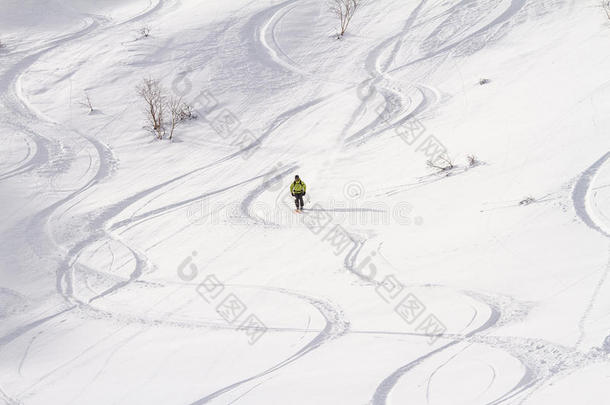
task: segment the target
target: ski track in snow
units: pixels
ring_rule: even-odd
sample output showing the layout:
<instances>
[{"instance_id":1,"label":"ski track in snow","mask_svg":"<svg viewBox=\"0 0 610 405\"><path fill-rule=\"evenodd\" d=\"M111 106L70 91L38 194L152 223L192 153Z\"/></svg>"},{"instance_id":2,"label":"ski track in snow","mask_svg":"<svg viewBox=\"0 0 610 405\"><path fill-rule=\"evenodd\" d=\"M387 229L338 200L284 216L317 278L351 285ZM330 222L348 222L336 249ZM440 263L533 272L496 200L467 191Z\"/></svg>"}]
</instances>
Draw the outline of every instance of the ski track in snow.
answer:
<instances>
[{"instance_id":1,"label":"ski track in snow","mask_svg":"<svg viewBox=\"0 0 610 405\"><path fill-rule=\"evenodd\" d=\"M348 89L356 88L356 83L348 80L342 80L334 79L320 75L312 71L312 69L296 62L282 47L280 38L277 32L277 27L283 20L289 14L298 7L305 7L315 5L319 5L314 1L310 1L287 0L286 2L271 6L257 13L249 20L244 29L244 39L250 38L254 38L253 45L254 43L253 51L258 55L265 55L263 59L267 65L275 70L286 72L295 75L314 81L319 81L327 83L335 83L346 85ZM315 39L319 45L325 38L320 39ZM307 59L305 55L298 55L302 59Z\"/></svg>"},{"instance_id":2,"label":"ski track in snow","mask_svg":"<svg viewBox=\"0 0 610 405\"><path fill-rule=\"evenodd\" d=\"M295 172L298 166L292 165L284 169L284 168L278 173L264 181L262 184L246 195L240 206L241 211L243 216L250 219L256 223L267 225L273 225L279 228L280 224L271 224L264 218L259 218L254 216L252 205L254 204L256 199L270 187L280 181L287 176ZM274 171L269 174L275 173Z\"/></svg>"},{"instance_id":3,"label":"ski track in snow","mask_svg":"<svg viewBox=\"0 0 610 405\"><path fill-rule=\"evenodd\" d=\"M608 152L586 169L577 180L572 192L572 202L576 213L585 225L609 239L610 235L605 229L603 225L596 222L590 212L590 205L587 198L594 198L591 193L596 175L603 165L607 163L610 156L610 152ZM603 270L585 310L579 322L580 336L576 343L576 346L580 345L585 336L585 323L598 298L600 290L606 282L610 271L610 246L608 251L609 257L608 262Z\"/></svg>"},{"instance_id":4,"label":"ski track in snow","mask_svg":"<svg viewBox=\"0 0 610 405\"><path fill-rule=\"evenodd\" d=\"M361 83L359 87L366 86L369 90L358 109L353 114L344 131L345 134L366 110L367 105L377 92L381 93L385 101L385 107L375 120L346 139L348 145L354 143L361 144L375 136L395 127L418 113L418 108L425 103L425 98L419 87L410 85L406 89L402 90L405 86L386 74L389 67L393 63L399 48L401 47L404 36L408 33L417 18L418 14L427 1L422 0L408 17L403 28L400 33L382 42L369 53L365 66L370 78ZM386 122L393 119L396 114L405 108L405 103L411 112L407 112L403 119L378 131L371 134L374 129ZM414 92L420 92L420 102L411 108L412 95L415 96ZM383 53L391 46L392 48L391 55L382 64ZM394 90L394 88L402 89L400 91Z\"/></svg>"},{"instance_id":5,"label":"ski track in snow","mask_svg":"<svg viewBox=\"0 0 610 405\"><path fill-rule=\"evenodd\" d=\"M489 23L460 39L448 45L438 47L429 52L421 58L416 59L406 64L393 68L389 73L395 73L403 70L413 65L452 51L465 44L489 33L489 31L508 22L523 9L528 0L511 0L509 5L499 16ZM468 7L471 1L465 0L456 5L452 11L456 12L462 7ZM437 32L446 27L441 23ZM450 24L449 29L456 30L455 25ZM504 2L494 4L501 7ZM476 28L476 20L475 24L468 28ZM482 43L486 43L485 38Z\"/></svg>"},{"instance_id":6,"label":"ski track in snow","mask_svg":"<svg viewBox=\"0 0 610 405\"><path fill-rule=\"evenodd\" d=\"M303 70L281 49L275 32L275 28L279 21L296 6L297 0L289 0L285 2L267 9L253 17L251 24L254 28L254 32L257 39L256 43L260 44L262 48L262 53L266 53L269 57L271 64L276 64L291 72L306 76L309 74Z\"/></svg>"},{"instance_id":7,"label":"ski track in snow","mask_svg":"<svg viewBox=\"0 0 610 405\"><path fill-rule=\"evenodd\" d=\"M17 131L23 132L34 143L34 153L32 153L32 146L28 142L28 154L19 165L0 174L0 181L35 170L55 159L58 154L58 142L43 136L37 132L30 129L29 124L41 119L30 107L18 89L21 76L35 63L43 56L62 46L86 37L90 33L96 34L98 28L110 29L123 25L133 24L150 16L162 8L164 0L155 1L149 0L150 6L140 14L124 21L106 28L103 23L108 21L105 17L93 15L87 17L85 21L85 27L74 33L64 35L39 46L40 50L23 57L20 61L10 66L10 68L0 76L0 85L6 83L6 87L0 87L1 101L5 106L10 115L10 120L2 120L3 124L11 126Z\"/></svg>"},{"instance_id":8,"label":"ski track in snow","mask_svg":"<svg viewBox=\"0 0 610 405\"><path fill-rule=\"evenodd\" d=\"M538 389L545 383L559 375L563 376L598 360L604 354L597 347L586 353L581 352L572 347L566 347L539 339L535 339L492 335L493 330L502 326L522 319L529 311L528 306L523 303L511 302L499 297L485 296L477 292L462 292L489 306L492 310L489 319L480 327L464 335L445 334L443 338L451 341L443 345L397 369L380 383L371 401L375 405L386 404L392 390L403 376L426 361L432 361L436 357L441 363L427 377L426 397L430 397L430 389L431 381L437 372L459 354L475 345L483 345L504 351L518 360L522 365L525 372L517 384L487 405L494 405L516 401L523 403ZM461 350L444 361L440 357L445 350L460 346Z\"/></svg>"},{"instance_id":9,"label":"ski track in snow","mask_svg":"<svg viewBox=\"0 0 610 405\"><path fill-rule=\"evenodd\" d=\"M371 401L375 405L386 404L389 394L402 376L430 358L465 340L479 343L502 349L519 360L527 371L519 383L499 398L488 405L505 403L523 394L520 403L526 400L539 387L554 376L565 360L569 359L573 369L580 367L600 355L595 352L589 355L578 352L571 348L564 348L549 342L530 339L505 338L491 339L479 336L488 329L493 329L502 313L502 308L495 308L485 325L459 339L442 346L396 370L380 383ZM578 215L587 225L606 236L610 236L600 226L593 221L587 211L586 196L590 187L590 183L595 173L610 155L610 153L603 156L583 174L576 184L573 194L573 204ZM525 6L525 0L513 0L506 11L487 25L454 44L434 50L423 58L391 70L392 74L412 65L449 52L465 41L485 33L496 26L507 22ZM545 360L558 368L549 370L540 370L538 358L523 350L518 349L528 345L535 344L544 350L563 354L558 358ZM603 283L605 283L610 266L607 266L595 289L593 296L583 317L582 323L593 305ZM413 111L409 113L396 124L402 123L426 109L426 95ZM370 126L355 134L350 140L359 139L378 124L374 121ZM438 368L428 378L426 397L429 401L430 382ZM577 347L585 333L581 331L581 337L576 344ZM373 61L374 66L378 67L377 56ZM369 136L377 135L387 129L382 130ZM454 7L459 7L467 2L462 2ZM418 183L409 187L422 185ZM385 74L377 70L377 74ZM378 49L377 54L383 53Z\"/></svg>"},{"instance_id":10,"label":"ski track in snow","mask_svg":"<svg viewBox=\"0 0 610 405\"><path fill-rule=\"evenodd\" d=\"M99 25L99 20L90 19L84 28L72 34L65 35L42 46L42 50L26 56L7 70L0 78L0 83L7 83L6 87L0 89L1 96L0 101L8 112L7 119L2 120L3 124L7 125L29 138L28 147L28 158L16 167L12 168L0 174L0 181L13 177L24 174L39 168L57 158L59 151L58 142L50 139L29 128L29 123L38 119L37 115L32 112L18 90L20 78L25 71L43 56L57 48L73 40L78 39L95 30ZM35 152L31 153L31 142L35 148Z\"/></svg>"},{"instance_id":11,"label":"ski track in snow","mask_svg":"<svg viewBox=\"0 0 610 405\"><path fill-rule=\"evenodd\" d=\"M606 162L610 157L610 152L608 152L582 173L575 185L572 194L572 199L574 208L577 214L586 225L606 237L610 237L610 234L605 231L601 226L594 221L589 213L587 199L591 188L591 184L596 174L599 170Z\"/></svg>"},{"instance_id":12,"label":"ski track in snow","mask_svg":"<svg viewBox=\"0 0 610 405\"><path fill-rule=\"evenodd\" d=\"M256 143L215 162L196 169L136 194L102 210L90 221L89 228L94 232L71 247L58 267L56 279L56 289L69 302L74 301L83 309L113 316L114 314L99 310L91 306L93 302L118 291L139 278L147 269L147 258L109 234L105 229L115 230L128 225L133 226L153 217L183 206L214 193L209 193L143 213L111 225L106 225L114 217L145 197L182 179L231 160L258 146L272 133L289 119L326 99L320 98L281 114L260 137ZM82 301L73 287L73 272L77 271L76 264L80 254L94 243L98 243L104 239L121 244L132 253L136 265L127 279L120 281L86 301ZM108 167L112 166L112 162L105 161L103 157L111 156L111 152L105 149L102 144L90 138L85 138L94 146L98 153L98 169L96 174L82 187L43 210L30 220L28 226L30 234L38 235L42 238L48 238L44 229L50 218L60 209L66 206L109 175ZM320 300L306 299L327 318L327 327L311 342L293 356L263 374L253 377L248 381L273 371L296 360L322 344L336 334L338 317L333 315L332 320L327 313L338 314L336 310L331 310L329 305ZM73 310L77 306L72 306L55 314L38 320L16 330L0 339L0 346L4 345L25 333L56 317ZM42 119L35 113L31 113L28 104L17 95L19 109L29 120ZM32 240L31 244L38 249L38 253L41 257L51 249L52 241ZM61 42L61 44L67 43L71 40L80 38L94 28L93 24L88 28ZM47 51L35 55L23 70L31 65ZM15 175L22 174L17 168L5 174ZM243 381L223 390L228 391L247 381ZM260 175L246 181L242 184L264 177ZM161 5L160 1L150 12L158 10ZM49 159L43 155L42 164L46 164ZM147 12L135 18L140 19L150 14ZM251 202L256 196L256 190L250 197ZM243 204L246 208L249 202L247 197ZM36 150L45 151L41 144ZM217 396L222 393L218 392L209 397ZM226 187L226 190L239 185ZM103 270L96 273L104 274ZM136 318L131 321L141 321Z\"/></svg>"},{"instance_id":13,"label":"ski track in snow","mask_svg":"<svg viewBox=\"0 0 610 405\"><path fill-rule=\"evenodd\" d=\"M0 100L12 116L10 126L27 134L36 146L36 152L24 163L1 174L0 181L12 177L25 174L34 170L38 170L56 160L64 159L59 150L58 141L41 135L36 130L31 130L30 126L46 126L53 127L58 125L47 120L32 109L20 91L20 78L36 61L60 47L96 34L98 28L112 29L113 26L105 27L100 23L106 19L97 16L90 18L86 27L72 34L65 35L42 46L42 50L26 56L10 68L2 77L1 83L8 83ZM111 175L112 153L103 143L83 135L83 140L89 143L97 154L97 169L87 183L69 195L52 204L31 218L26 225L30 235L36 235L39 239L33 238L27 241L38 256L42 257L53 251L51 238L46 230L47 224L57 210ZM56 290L70 302L72 297L72 290L70 270L71 262L88 243L97 239L95 234L82 241L67 252L63 263L58 264L56 278ZM75 309L76 305L70 305L54 314L38 319L16 329L0 338L0 347L4 346L15 339L49 321ZM159 10L163 4L163 0L159 0L154 6L135 17L122 23L125 24L142 19ZM142 272L145 259L138 255L134 250L130 249L136 261L136 268L131 275L129 281L138 277ZM127 283L117 283L108 293L115 291ZM21 363L22 364L29 349L29 345Z\"/></svg>"},{"instance_id":14,"label":"ski track in snow","mask_svg":"<svg viewBox=\"0 0 610 405\"><path fill-rule=\"evenodd\" d=\"M157 216L188 205L217 193L229 190L234 187L244 185L248 183L265 177L268 174L263 174L215 192L207 192L192 198L139 214L137 213L155 200L171 190L171 188L166 186L172 184L176 187L182 184L179 180L185 179L192 175L228 162L238 157L242 157L248 154L256 154L256 150L262 146L263 142L289 121L306 112L310 109L330 100L335 94L331 94L307 102L290 109L280 114L272 121L264 132L251 144L238 151L216 161L211 164L196 169L163 184L165 191L158 194L149 199L128 219L120 221L110 227L113 230L124 226L129 229ZM253 203L256 196L248 196L241 203L242 207L246 207ZM152 195L159 187L154 187L144 193ZM251 215L242 209L245 218L255 219L249 216ZM144 195L139 195L136 201L143 199Z\"/></svg>"},{"instance_id":15,"label":"ski track in snow","mask_svg":"<svg viewBox=\"0 0 610 405\"><path fill-rule=\"evenodd\" d=\"M559 375L564 376L598 359L603 354L603 349L595 348L587 353L576 350L584 337L585 333L583 324L594 306L602 286L606 283L610 265L606 265L588 303L585 311L579 323L580 335L573 348L565 347L545 341L534 339L503 337L490 337L488 329L493 329L503 313L502 307L494 308L491 316L484 326L436 349L398 369L380 383L372 399L374 405L386 404L388 396L393 388L402 376L425 361L451 347L463 342L483 344L498 349L504 350L519 360L527 370L520 382L508 392L488 405L502 404L513 399L523 403L538 389L545 383ZM580 175L572 191L572 203L577 215L588 227L606 237L610 236L600 224L596 223L589 211L587 200L596 174L599 170L610 158L610 153L606 153ZM426 397L428 398L430 382L438 368L429 375ZM529 347L536 346L536 351L529 351L525 349ZM454 338L449 334L445 334L448 339ZM474 297L481 297L476 292ZM540 358L544 358L544 362L540 362ZM439 367L446 365L449 360Z\"/></svg>"},{"instance_id":16,"label":"ski track in snow","mask_svg":"<svg viewBox=\"0 0 610 405\"><path fill-rule=\"evenodd\" d=\"M397 370L381 382L372 399L372 403L377 405L386 403L388 395L404 374L438 354L453 346L466 341L470 345L477 343L504 350L519 360L523 365L526 371L519 383L489 405L504 403L523 394L522 401L526 399L536 387L540 386L554 375L556 370L540 370L537 366L539 359L524 350L519 349L525 346L535 344L540 349L552 352L551 356L558 351L562 354L555 359L546 360L554 366L563 363L567 357L571 359L573 367L581 366L587 362L589 358L569 348L563 348L546 341L511 338L486 338L482 333L493 329L502 315L502 309L492 307L492 315L483 326L413 361ZM438 92L424 85L414 86L421 96L420 102L414 105L412 109L392 124L373 132L384 120L381 114L392 114L389 106L393 101L392 97L401 97L399 93L385 86L381 87L378 83L382 79L390 79L386 72L391 65L401 42L400 36L406 33L420 9L425 4L423 0L407 20L403 33L384 41L379 47L373 50L367 64L372 78L365 81L378 92L382 94L386 102L386 109L371 123L347 138L348 144L355 141L360 144L369 139L397 126L422 113L438 102ZM412 64L447 54L460 45L508 21L522 9L525 4L523 0L511 1L509 7L490 23L468 35L458 42L432 51L424 58L389 71L397 72ZM366 240L359 242L345 259L345 266L350 272L367 282L375 282L354 270L353 266L360 251ZM305 74L301 69L279 57L279 46L274 38L276 49L269 52L278 64L296 73ZM363 100L362 104L355 112L345 130L350 128L364 111L366 103L372 97L370 92ZM383 64L384 68L380 68L381 54L393 43L392 56ZM268 24L278 15L287 12L278 6ZM429 377L426 397L429 397L430 382L438 368ZM582 218L589 218L585 210L576 210ZM292 0L282 6L291 8ZM462 2L455 6L455 10L466 4ZM575 193L583 187L580 181ZM590 185L584 184L585 190ZM584 221L592 225L592 221ZM267 44L266 49L272 49ZM289 55L284 55L290 61Z\"/></svg>"},{"instance_id":17,"label":"ski track in snow","mask_svg":"<svg viewBox=\"0 0 610 405\"><path fill-rule=\"evenodd\" d=\"M322 331L318 334L308 343L291 356L285 359L271 367L255 375L236 382L228 386L222 388L196 401L192 402L192 405L197 405L207 403L216 398L239 387L244 384L255 381L285 367L330 341L335 339L348 333L350 325L343 315L343 311L328 301L306 295L302 293L290 291L282 288L264 287L254 287L256 288L265 289L296 297L305 301L317 309L326 321L326 325Z\"/></svg>"},{"instance_id":18,"label":"ski track in snow","mask_svg":"<svg viewBox=\"0 0 610 405\"><path fill-rule=\"evenodd\" d=\"M2 101L7 109L13 116L18 128L30 135L31 139L36 145L36 152L31 159L21 166L3 174L3 179L23 174L48 164L54 159L60 159L56 141L47 138L28 128L31 122L40 121L40 117L29 108L28 104L22 97L18 88L21 75L42 56L61 46L78 39L94 31L99 25L98 21L92 20L85 28L77 32L53 41L41 51L25 57L8 72L6 78L10 74L15 75L11 81L2 80L9 83L4 93ZM25 332L73 308L72 306L53 315L42 318L14 331L0 339L0 346L4 345ZM28 223L28 227L39 227L34 235L44 234L44 225L53 211L61 203L56 203L36 216ZM49 152L49 145L53 145L53 156ZM34 247L38 247L34 241L27 241ZM54 125L53 123L43 122L44 125ZM59 202L68 202L69 197Z\"/></svg>"},{"instance_id":19,"label":"ski track in snow","mask_svg":"<svg viewBox=\"0 0 610 405\"><path fill-rule=\"evenodd\" d=\"M387 118L381 118L385 114L392 114L393 110L389 107L392 102L392 96L400 98L400 94L388 88L390 86L378 87L377 84L382 78L392 80L386 73L392 64L398 50L401 46L402 39L406 34L427 0L422 0L409 17L401 33L383 42L375 49L371 53L367 62L368 70L371 77L371 86L378 89L386 101L386 108L375 120L353 135L347 138L348 144L352 142L362 143L369 139L397 126L424 112L432 105L438 102L437 92L423 85L415 86L414 89L419 92L421 101L413 106L413 108L392 124L375 132L371 132L383 121L387 121ZM451 347L494 326L497 322L501 314L500 310L492 307L491 317L483 326L469 333L459 340L455 340L440 347L398 369L380 383L371 401L375 405L386 404L388 395L403 375L423 362ZM369 278L354 271L353 266L362 247L366 241L359 243L350 254L346 256L345 267L358 277L368 282L375 282ZM523 387L532 384L533 377L527 373L523 380L510 391L506 393L504 398L499 403L521 391ZM358 116L363 112L371 93L369 93L349 123L347 129L356 121ZM385 63L380 62L385 49L392 46L391 58L386 59ZM427 59L442 53L450 48L431 53ZM425 395L429 396L428 390Z\"/></svg>"}]
</instances>

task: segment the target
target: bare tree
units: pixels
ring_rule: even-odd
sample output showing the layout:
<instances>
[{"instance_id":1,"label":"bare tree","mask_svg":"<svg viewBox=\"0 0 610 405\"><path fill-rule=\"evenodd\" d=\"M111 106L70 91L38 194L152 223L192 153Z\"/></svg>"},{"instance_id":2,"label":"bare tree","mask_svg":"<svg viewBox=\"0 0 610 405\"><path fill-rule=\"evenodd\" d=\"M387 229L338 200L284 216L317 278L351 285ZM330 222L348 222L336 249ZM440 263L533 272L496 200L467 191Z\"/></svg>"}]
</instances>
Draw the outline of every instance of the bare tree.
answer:
<instances>
[{"instance_id":1,"label":"bare tree","mask_svg":"<svg viewBox=\"0 0 610 405\"><path fill-rule=\"evenodd\" d=\"M163 89L158 80L150 78L143 80L141 84L136 87L137 93L145 101L145 113L148 124L149 130L155 135L157 139L163 139L165 134L164 117L166 106L166 102Z\"/></svg>"},{"instance_id":2,"label":"bare tree","mask_svg":"<svg viewBox=\"0 0 610 405\"><path fill-rule=\"evenodd\" d=\"M606 13L608 18L610 19L610 0L602 0L602 7Z\"/></svg>"},{"instance_id":3,"label":"bare tree","mask_svg":"<svg viewBox=\"0 0 610 405\"><path fill-rule=\"evenodd\" d=\"M4 49L6 46L0 39L0 49Z\"/></svg>"},{"instance_id":4,"label":"bare tree","mask_svg":"<svg viewBox=\"0 0 610 405\"><path fill-rule=\"evenodd\" d=\"M183 104L181 98L171 97L167 102L167 109L169 110L170 116L169 139L170 141L173 140L173 137L175 129L178 125L183 119L182 117L183 113Z\"/></svg>"},{"instance_id":5,"label":"bare tree","mask_svg":"<svg viewBox=\"0 0 610 405\"><path fill-rule=\"evenodd\" d=\"M329 8L331 12L339 19L340 23L340 32L337 37L338 39L342 37L345 33L353 17L357 10L361 7L363 0L329 0Z\"/></svg>"}]
</instances>

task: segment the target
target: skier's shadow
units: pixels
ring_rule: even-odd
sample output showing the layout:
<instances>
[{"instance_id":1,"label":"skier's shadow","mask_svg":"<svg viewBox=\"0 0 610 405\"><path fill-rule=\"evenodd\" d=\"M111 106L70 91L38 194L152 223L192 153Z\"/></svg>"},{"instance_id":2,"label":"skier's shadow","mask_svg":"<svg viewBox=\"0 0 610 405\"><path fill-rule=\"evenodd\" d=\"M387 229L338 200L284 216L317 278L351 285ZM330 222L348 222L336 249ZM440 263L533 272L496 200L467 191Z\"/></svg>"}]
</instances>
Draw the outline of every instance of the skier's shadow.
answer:
<instances>
[{"instance_id":1,"label":"skier's shadow","mask_svg":"<svg viewBox=\"0 0 610 405\"><path fill-rule=\"evenodd\" d=\"M307 211L330 212L366 212L383 213L388 211L368 208L337 208L333 209L313 208L303 208L303 211Z\"/></svg>"}]
</instances>

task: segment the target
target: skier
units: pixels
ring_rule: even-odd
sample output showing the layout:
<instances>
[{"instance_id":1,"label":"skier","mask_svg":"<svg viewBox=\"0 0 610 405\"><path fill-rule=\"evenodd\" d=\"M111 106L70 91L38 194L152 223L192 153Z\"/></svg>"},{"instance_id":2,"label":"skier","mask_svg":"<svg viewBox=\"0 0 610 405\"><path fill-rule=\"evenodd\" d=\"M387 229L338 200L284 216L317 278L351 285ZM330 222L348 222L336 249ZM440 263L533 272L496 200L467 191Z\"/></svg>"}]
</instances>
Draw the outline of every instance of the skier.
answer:
<instances>
[{"instance_id":1,"label":"skier","mask_svg":"<svg viewBox=\"0 0 610 405\"><path fill-rule=\"evenodd\" d=\"M295 203L297 211L302 210L304 205L303 197L306 193L306 185L297 174L294 181L291 185L290 190L292 196L295 197Z\"/></svg>"}]
</instances>

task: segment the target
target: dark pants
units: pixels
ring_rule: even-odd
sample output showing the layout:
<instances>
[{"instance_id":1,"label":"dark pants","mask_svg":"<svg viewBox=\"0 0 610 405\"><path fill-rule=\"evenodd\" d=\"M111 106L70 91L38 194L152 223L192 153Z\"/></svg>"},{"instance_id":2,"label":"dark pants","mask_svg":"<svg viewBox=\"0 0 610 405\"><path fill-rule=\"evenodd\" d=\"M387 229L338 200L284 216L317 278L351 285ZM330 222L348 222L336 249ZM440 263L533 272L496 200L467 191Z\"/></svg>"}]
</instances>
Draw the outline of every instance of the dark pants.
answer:
<instances>
[{"instance_id":1,"label":"dark pants","mask_svg":"<svg viewBox=\"0 0 610 405\"><path fill-rule=\"evenodd\" d=\"M295 200L295 204L297 209L299 209L303 208L304 204L303 199L303 193L296 193L294 194Z\"/></svg>"}]
</instances>

